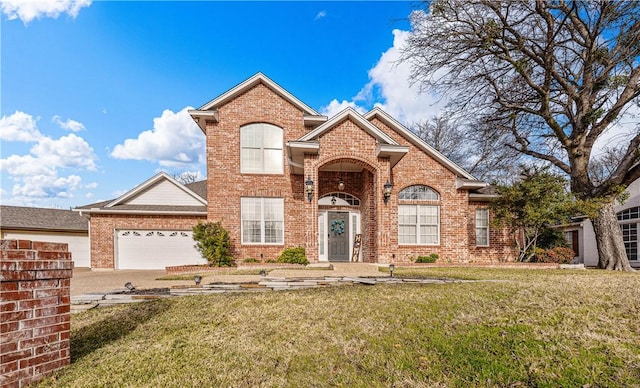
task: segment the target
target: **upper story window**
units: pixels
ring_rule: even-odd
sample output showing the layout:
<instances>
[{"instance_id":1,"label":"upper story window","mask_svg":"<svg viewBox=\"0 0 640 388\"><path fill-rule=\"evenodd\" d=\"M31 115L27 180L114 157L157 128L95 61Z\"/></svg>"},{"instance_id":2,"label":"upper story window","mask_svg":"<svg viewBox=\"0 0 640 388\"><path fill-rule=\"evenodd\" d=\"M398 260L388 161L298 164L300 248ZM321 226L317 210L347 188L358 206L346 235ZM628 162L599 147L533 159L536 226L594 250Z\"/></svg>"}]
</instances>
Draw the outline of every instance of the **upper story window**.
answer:
<instances>
[{"instance_id":1,"label":"upper story window","mask_svg":"<svg viewBox=\"0 0 640 388\"><path fill-rule=\"evenodd\" d=\"M405 188L398 193L398 198L400 202L398 206L398 242L402 245L439 245L439 223L440 215L438 202L439 200L439 194L428 186L416 185ZM417 201L430 201L424 204L414 203ZM402 204L403 200L410 200L410 204Z\"/></svg>"},{"instance_id":2,"label":"upper story window","mask_svg":"<svg viewBox=\"0 0 640 388\"><path fill-rule=\"evenodd\" d=\"M403 200L439 200L439 194L434 190L427 186L419 185L413 185L415 186L410 186L402 190L398 193L398 199Z\"/></svg>"},{"instance_id":3,"label":"upper story window","mask_svg":"<svg viewBox=\"0 0 640 388\"><path fill-rule=\"evenodd\" d=\"M240 128L241 166L241 173L274 174L283 174L283 132L281 128L267 123L255 123L246 125Z\"/></svg>"}]
</instances>

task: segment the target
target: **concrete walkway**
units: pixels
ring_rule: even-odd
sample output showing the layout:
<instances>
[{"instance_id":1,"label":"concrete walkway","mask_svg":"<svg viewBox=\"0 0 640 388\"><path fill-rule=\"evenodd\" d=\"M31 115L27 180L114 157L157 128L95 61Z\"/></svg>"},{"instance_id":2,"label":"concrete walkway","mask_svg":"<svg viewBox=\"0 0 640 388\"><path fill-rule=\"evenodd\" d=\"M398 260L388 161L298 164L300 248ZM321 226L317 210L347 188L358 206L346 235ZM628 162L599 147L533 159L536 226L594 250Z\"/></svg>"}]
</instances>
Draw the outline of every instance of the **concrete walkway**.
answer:
<instances>
[{"instance_id":1,"label":"concrete walkway","mask_svg":"<svg viewBox=\"0 0 640 388\"><path fill-rule=\"evenodd\" d=\"M187 280L169 281L156 279L167 276L164 270L129 270L95 271L83 268L74 269L71 281L71 296L94 293L107 292L112 290L123 289L125 283L130 282L138 289L151 288L163 288L181 286L191 286L195 284L192 279ZM269 272L268 277L281 278L305 278L334 277L375 277L386 276L383 272L379 272L377 265L362 263L332 263L333 269L320 268L298 269L274 269ZM260 275L240 275L208 274L202 279L202 284L215 283L240 283L257 282L262 279Z\"/></svg>"}]
</instances>

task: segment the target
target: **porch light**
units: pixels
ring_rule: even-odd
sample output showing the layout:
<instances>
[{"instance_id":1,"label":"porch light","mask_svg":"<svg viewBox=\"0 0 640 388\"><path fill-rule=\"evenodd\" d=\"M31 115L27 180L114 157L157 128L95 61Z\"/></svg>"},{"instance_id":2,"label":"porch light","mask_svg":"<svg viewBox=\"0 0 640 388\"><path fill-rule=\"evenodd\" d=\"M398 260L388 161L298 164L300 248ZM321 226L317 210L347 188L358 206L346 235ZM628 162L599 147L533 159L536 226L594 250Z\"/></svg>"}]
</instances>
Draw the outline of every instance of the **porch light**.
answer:
<instances>
[{"instance_id":1,"label":"porch light","mask_svg":"<svg viewBox=\"0 0 640 388\"><path fill-rule=\"evenodd\" d=\"M198 275L195 275L194 277L194 281L196 285L200 285L200 284L202 280L202 276Z\"/></svg>"},{"instance_id":2,"label":"porch light","mask_svg":"<svg viewBox=\"0 0 640 388\"><path fill-rule=\"evenodd\" d=\"M393 273L395 269L395 265L392 263L390 264L389 265L390 276L393 277Z\"/></svg>"},{"instance_id":3,"label":"porch light","mask_svg":"<svg viewBox=\"0 0 640 388\"><path fill-rule=\"evenodd\" d=\"M305 182L305 190L307 194L308 200L310 202L311 202L314 189L313 184L314 184L313 180L309 176L307 180Z\"/></svg>"},{"instance_id":4,"label":"porch light","mask_svg":"<svg viewBox=\"0 0 640 388\"><path fill-rule=\"evenodd\" d=\"M338 184L338 190L340 191L344 191L345 185L343 181L341 179Z\"/></svg>"},{"instance_id":5,"label":"porch light","mask_svg":"<svg viewBox=\"0 0 640 388\"><path fill-rule=\"evenodd\" d=\"M387 204L392 192L392 184L388 181L384 184L383 189L383 199L385 204Z\"/></svg>"}]
</instances>

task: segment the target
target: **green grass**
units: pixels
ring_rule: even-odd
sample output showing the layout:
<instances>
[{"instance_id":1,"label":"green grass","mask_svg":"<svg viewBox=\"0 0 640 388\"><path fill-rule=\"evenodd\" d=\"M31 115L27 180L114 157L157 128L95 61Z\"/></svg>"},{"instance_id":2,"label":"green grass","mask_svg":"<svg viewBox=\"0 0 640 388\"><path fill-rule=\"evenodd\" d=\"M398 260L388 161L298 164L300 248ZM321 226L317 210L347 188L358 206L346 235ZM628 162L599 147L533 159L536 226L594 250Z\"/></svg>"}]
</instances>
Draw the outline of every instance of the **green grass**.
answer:
<instances>
[{"instance_id":1,"label":"green grass","mask_svg":"<svg viewBox=\"0 0 640 388\"><path fill-rule=\"evenodd\" d=\"M72 316L72 365L42 382L40 386L259 386L298 387L353 386L357 387L470 386L612 387L640 385L640 275L597 271L449 268L399 269L397 275L479 279L484 281L433 285L403 285L347 286L295 291L248 294L222 294L176 298L90 311Z\"/></svg>"}]
</instances>

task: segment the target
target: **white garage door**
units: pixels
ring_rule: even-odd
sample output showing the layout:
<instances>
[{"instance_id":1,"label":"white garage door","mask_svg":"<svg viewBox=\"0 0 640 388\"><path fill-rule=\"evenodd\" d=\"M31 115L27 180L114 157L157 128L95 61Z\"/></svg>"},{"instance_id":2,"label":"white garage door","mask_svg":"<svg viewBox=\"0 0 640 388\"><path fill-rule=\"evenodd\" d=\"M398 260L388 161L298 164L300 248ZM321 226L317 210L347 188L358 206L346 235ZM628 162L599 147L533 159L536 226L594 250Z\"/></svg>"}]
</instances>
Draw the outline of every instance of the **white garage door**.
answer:
<instances>
[{"instance_id":1,"label":"white garage door","mask_svg":"<svg viewBox=\"0 0 640 388\"><path fill-rule=\"evenodd\" d=\"M207 264L194 246L195 242L192 237L192 231L158 230L116 230L117 269L163 269L168 266L202 264Z\"/></svg>"}]
</instances>

